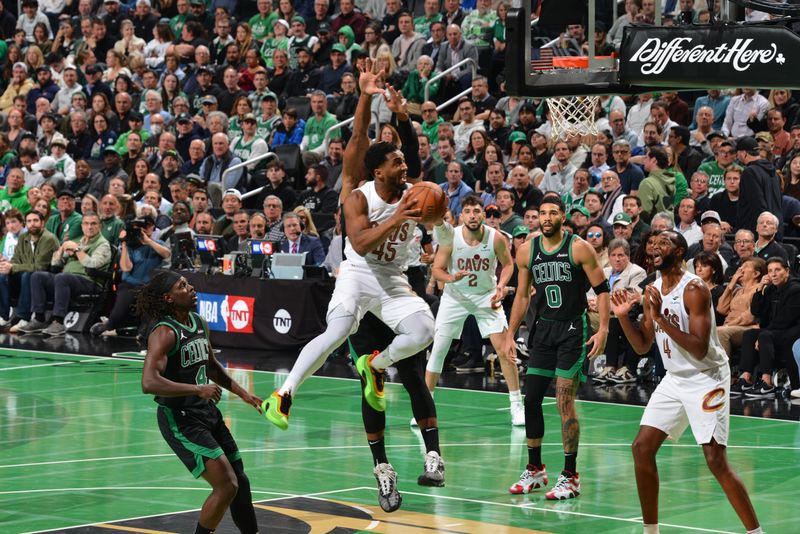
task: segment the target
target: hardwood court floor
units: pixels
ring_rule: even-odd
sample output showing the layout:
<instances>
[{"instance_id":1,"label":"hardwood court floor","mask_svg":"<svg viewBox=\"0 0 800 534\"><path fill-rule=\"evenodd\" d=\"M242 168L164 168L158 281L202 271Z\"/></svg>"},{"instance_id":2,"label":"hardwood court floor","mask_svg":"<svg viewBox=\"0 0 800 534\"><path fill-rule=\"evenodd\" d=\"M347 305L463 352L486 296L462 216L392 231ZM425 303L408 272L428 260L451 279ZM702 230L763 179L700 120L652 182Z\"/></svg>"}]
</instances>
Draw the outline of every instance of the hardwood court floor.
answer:
<instances>
[{"instance_id":1,"label":"hardwood court floor","mask_svg":"<svg viewBox=\"0 0 800 534\"><path fill-rule=\"evenodd\" d=\"M422 468L422 441L418 432L409 428L410 406L402 385L387 385L388 456L398 472L403 504L399 512L385 515L377 505L372 464L361 421L357 381L314 376L305 383L295 401L289 430L281 433L241 401L224 396L220 407L239 445L251 483L262 533L307 532L476 532L641 533L639 509L629 445L637 430L642 407L579 401L582 430L578 463L584 495L572 501L548 503L541 492L522 497L508 494L507 487L517 479L527 457L523 430L510 428L506 394L440 388L436 393L447 482L446 488L425 488L415 485ZM202 479L195 481L166 445L157 429L153 399L140 392L141 360L0 348L0 532L192 532L208 487ZM733 416L729 457L750 491L766 533L798 533L796 505L800 496L800 426L797 422ZM662 532L744 532L739 522L705 465L689 431L678 443L665 446L660 455ZM554 480L562 464L558 414L552 398L546 398L544 459ZM275 388L284 375L228 366L238 381L263 397ZM237 532L228 516L217 532Z\"/></svg>"}]
</instances>

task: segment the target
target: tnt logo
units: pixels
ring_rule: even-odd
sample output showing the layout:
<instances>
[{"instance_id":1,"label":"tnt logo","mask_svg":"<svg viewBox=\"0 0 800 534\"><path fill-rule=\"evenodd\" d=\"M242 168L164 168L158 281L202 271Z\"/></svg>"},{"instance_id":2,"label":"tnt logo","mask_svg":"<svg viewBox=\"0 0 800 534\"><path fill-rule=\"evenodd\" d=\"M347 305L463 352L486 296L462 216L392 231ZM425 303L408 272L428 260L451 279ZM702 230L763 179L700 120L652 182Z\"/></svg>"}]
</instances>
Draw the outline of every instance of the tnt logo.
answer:
<instances>
[{"instance_id":1,"label":"tnt logo","mask_svg":"<svg viewBox=\"0 0 800 534\"><path fill-rule=\"evenodd\" d=\"M210 330L215 331L242 333L253 333L254 298L238 296L229 296L205 293L198 293L198 312L208 323Z\"/></svg>"},{"instance_id":2,"label":"tnt logo","mask_svg":"<svg viewBox=\"0 0 800 534\"><path fill-rule=\"evenodd\" d=\"M292 318L288 311L284 309L279 309L275 314L273 320L273 326L278 333L284 334L288 333L291 328L292 322Z\"/></svg>"},{"instance_id":3,"label":"tnt logo","mask_svg":"<svg viewBox=\"0 0 800 534\"><path fill-rule=\"evenodd\" d=\"M227 332L246 333L253 333L253 320L254 298L234 296L228 296L227 301L228 306L227 327Z\"/></svg>"}]
</instances>

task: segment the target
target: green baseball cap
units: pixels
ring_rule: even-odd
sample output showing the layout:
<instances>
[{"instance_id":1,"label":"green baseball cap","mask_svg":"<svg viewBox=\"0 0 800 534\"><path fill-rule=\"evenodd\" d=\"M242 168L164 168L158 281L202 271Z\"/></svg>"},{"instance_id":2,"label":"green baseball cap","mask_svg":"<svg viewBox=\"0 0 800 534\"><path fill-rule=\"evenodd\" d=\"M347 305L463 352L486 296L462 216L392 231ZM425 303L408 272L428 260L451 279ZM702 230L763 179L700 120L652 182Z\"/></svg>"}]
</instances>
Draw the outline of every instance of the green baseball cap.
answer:
<instances>
[{"instance_id":1,"label":"green baseball cap","mask_svg":"<svg viewBox=\"0 0 800 534\"><path fill-rule=\"evenodd\" d=\"M344 54L346 54L347 50L344 45L341 44L341 43L337 43L332 46L331 52L338 52Z\"/></svg>"},{"instance_id":2,"label":"green baseball cap","mask_svg":"<svg viewBox=\"0 0 800 534\"><path fill-rule=\"evenodd\" d=\"M573 206L569 211L570 217L574 212L578 212L582 214L587 217L591 217L590 213L586 207L582 206Z\"/></svg>"},{"instance_id":3,"label":"green baseball cap","mask_svg":"<svg viewBox=\"0 0 800 534\"><path fill-rule=\"evenodd\" d=\"M305 25L306 23L304 17L303 17L300 15L296 15L291 18L291 23L298 22L301 24Z\"/></svg>"},{"instance_id":4,"label":"green baseball cap","mask_svg":"<svg viewBox=\"0 0 800 534\"><path fill-rule=\"evenodd\" d=\"M623 212L622 212L615 215L613 219L613 225L620 224L627 226L633 222L632 221L629 215Z\"/></svg>"},{"instance_id":5,"label":"green baseball cap","mask_svg":"<svg viewBox=\"0 0 800 534\"><path fill-rule=\"evenodd\" d=\"M508 140L511 143L520 141L523 142L527 142L527 137L525 133L519 131L515 131L510 134Z\"/></svg>"},{"instance_id":6,"label":"green baseball cap","mask_svg":"<svg viewBox=\"0 0 800 534\"><path fill-rule=\"evenodd\" d=\"M516 238L517 237L527 237L530 233L530 231L527 226L523 225L518 225L512 229L512 236Z\"/></svg>"}]
</instances>

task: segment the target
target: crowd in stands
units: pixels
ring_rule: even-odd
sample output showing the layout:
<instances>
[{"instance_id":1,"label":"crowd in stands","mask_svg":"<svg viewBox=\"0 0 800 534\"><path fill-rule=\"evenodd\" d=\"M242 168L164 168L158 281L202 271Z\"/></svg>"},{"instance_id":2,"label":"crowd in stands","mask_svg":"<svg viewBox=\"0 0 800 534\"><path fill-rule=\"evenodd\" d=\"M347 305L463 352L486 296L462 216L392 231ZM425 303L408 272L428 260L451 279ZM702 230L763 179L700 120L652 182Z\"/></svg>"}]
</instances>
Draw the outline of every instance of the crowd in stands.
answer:
<instances>
[{"instance_id":1,"label":"crowd in stands","mask_svg":"<svg viewBox=\"0 0 800 534\"><path fill-rule=\"evenodd\" d=\"M358 77L369 57L391 85L403 93L417 135L422 179L440 184L448 199L448 219L457 224L463 197L479 194L488 221L517 245L538 231L538 206L545 192L558 192L567 206L569 228L593 245L614 288L641 288L655 278L651 246L657 232L675 228L689 242L688 267L711 287L720 336L741 373L733 394L774 396L773 371L786 366L793 389L800 395L800 380L791 347L800 336L800 307L796 239L800 234L800 105L789 90L760 91L754 88L601 97L595 112L598 136L555 138L546 99L517 99L504 92L505 19L510 3L485 0L427 0L409 5L398 0L75 0L22 0L21 9L0 3L0 209L3 232L0 265L0 323L12 332L63 335L64 319L75 296L94 292L118 268L116 301L108 319L91 327L95 335L129 324L133 291L148 280L150 271L174 258L176 234L222 235L227 251L242 250L250 238L274 241L286 253L305 253L307 263L326 267L334 277L343 254L338 209L343 156L351 131L342 121L353 117L358 99ZM625 384L636 380L637 359L613 318L605 362L595 381ZM594 38L598 53L613 53L627 24L653 21L653 0L627 0L618 19L598 22ZM408 268L416 289L433 300L439 288L426 282L435 247L427 228L418 227L418 251ZM399 144L396 120L382 95L374 95L372 138ZM468 326L456 367L466 372L484 368L474 330ZM556 36L555 46L586 54L585 28L575 24ZM479 76L466 66L431 82L431 78L467 57L481 64ZM667 23L686 22L693 0L665 3L683 17L667 17ZM712 14L701 8L690 18L702 24ZM281 157L238 165L272 151Z\"/></svg>"}]
</instances>

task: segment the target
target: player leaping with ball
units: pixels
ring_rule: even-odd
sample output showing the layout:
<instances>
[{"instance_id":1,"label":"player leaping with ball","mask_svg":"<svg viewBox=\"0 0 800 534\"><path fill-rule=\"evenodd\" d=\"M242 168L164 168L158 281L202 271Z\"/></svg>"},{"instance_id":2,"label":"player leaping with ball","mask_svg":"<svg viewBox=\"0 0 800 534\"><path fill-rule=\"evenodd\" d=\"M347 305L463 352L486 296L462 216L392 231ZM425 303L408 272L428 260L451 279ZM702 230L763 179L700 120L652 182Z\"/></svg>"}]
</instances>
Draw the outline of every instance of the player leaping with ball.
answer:
<instances>
[{"instance_id":1,"label":"player leaping with ball","mask_svg":"<svg viewBox=\"0 0 800 534\"><path fill-rule=\"evenodd\" d=\"M698 277L685 271L682 266L688 246L684 237L673 231L665 231L658 235L653 264L662 276L646 288L643 296L644 316L638 329L628 318L628 312L640 299L639 295L623 290L615 291L612 297L613 311L632 347L639 354L647 354L655 340L667 373L651 396L643 415L639 432L632 445L636 478L644 526L644 534L659 533L658 514L659 477L655 458L660 447L667 437L677 441L688 425L703 451L708 465L749 534L758 534L762 532L745 486L728 463L726 451L729 429L729 415L730 372L727 356L718 339L710 291Z\"/></svg>"}]
</instances>

